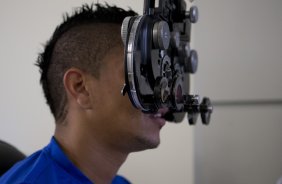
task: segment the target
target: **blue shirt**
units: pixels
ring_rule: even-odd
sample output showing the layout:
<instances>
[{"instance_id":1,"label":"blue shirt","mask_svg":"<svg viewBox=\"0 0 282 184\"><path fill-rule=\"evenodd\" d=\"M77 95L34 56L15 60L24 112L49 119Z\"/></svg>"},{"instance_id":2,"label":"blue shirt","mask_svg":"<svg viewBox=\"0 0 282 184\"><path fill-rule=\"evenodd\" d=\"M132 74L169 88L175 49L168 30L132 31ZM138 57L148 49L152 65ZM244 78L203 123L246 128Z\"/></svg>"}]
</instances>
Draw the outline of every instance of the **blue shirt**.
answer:
<instances>
[{"instance_id":1,"label":"blue shirt","mask_svg":"<svg viewBox=\"0 0 282 184\"><path fill-rule=\"evenodd\" d=\"M27 158L20 162L16 164L7 172L0 178L0 183L3 184L42 184L46 183L51 184L91 184L92 182L71 162L63 152L56 141L54 136L46 147L41 150L36 152ZM116 176L112 182L112 184L130 184L126 179L120 176Z\"/></svg>"}]
</instances>

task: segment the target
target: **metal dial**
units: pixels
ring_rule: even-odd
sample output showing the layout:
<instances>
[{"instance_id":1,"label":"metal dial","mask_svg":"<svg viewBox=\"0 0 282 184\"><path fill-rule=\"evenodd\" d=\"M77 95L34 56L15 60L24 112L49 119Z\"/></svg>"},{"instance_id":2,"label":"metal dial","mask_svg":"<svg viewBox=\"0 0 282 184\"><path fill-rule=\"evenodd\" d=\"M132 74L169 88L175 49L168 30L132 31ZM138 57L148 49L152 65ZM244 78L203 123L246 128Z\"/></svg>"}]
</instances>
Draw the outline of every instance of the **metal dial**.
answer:
<instances>
[{"instance_id":1,"label":"metal dial","mask_svg":"<svg viewBox=\"0 0 282 184\"><path fill-rule=\"evenodd\" d=\"M126 45L126 41L127 37L129 24L130 20L132 17L126 17L123 21L121 29L121 37L124 45Z\"/></svg>"}]
</instances>

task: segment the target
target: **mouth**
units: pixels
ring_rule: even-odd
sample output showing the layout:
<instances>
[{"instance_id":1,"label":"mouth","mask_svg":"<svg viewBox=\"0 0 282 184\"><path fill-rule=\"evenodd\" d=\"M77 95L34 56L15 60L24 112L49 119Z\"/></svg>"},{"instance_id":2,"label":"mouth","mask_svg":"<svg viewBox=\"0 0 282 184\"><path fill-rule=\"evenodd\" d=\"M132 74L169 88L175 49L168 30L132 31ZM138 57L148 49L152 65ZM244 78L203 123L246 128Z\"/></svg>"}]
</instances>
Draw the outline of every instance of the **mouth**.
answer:
<instances>
[{"instance_id":1,"label":"mouth","mask_svg":"<svg viewBox=\"0 0 282 184\"><path fill-rule=\"evenodd\" d=\"M166 108L163 108L159 109L156 113L152 114L149 115L149 116L152 121L160 126L160 128L164 126L166 121L165 118L166 113L168 113L168 109Z\"/></svg>"}]
</instances>

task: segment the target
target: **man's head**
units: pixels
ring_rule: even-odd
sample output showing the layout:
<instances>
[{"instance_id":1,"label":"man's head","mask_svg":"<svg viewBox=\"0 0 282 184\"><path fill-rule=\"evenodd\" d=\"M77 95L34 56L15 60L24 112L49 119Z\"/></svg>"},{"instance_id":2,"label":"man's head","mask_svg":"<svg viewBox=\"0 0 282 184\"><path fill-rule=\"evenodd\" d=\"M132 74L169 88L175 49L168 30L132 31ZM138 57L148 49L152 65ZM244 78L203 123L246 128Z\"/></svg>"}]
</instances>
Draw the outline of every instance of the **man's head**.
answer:
<instances>
[{"instance_id":1,"label":"man's head","mask_svg":"<svg viewBox=\"0 0 282 184\"><path fill-rule=\"evenodd\" d=\"M120 30L123 19L127 16L132 16L137 15L132 11L126 11L116 7L97 5L95 11L93 6L87 6L85 5L71 16L66 16L65 20L55 31L52 38L47 44L44 52L39 56L38 64L41 70L41 81L46 98L57 123L56 125L57 129L64 130L77 136L81 135L89 137L89 141L93 140L126 152L136 151L156 147L159 143L159 131L164 124L164 120L159 118L159 114L144 114L139 110L134 108L130 102L128 96L122 96L120 92L124 82L124 58L123 54L124 50L120 34Z\"/></svg>"},{"instance_id":2,"label":"man's head","mask_svg":"<svg viewBox=\"0 0 282 184\"><path fill-rule=\"evenodd\" d=\"M70 17L67 13L64 18L64 22L57 27L52 37L48 42L43 53L39 55L37 63L41 71L41 82L47 102L56 121L59 122L65 118L67 101L66 95L62 81L65 71L72 67L76 67L82 70L89 72L98 78L101 64L101 60L107 53L110 49L116 46L121 42L117 31L120 27L123 20L126 16L132 16L137 14L131 10L127 11L116 7L105 6L96 3L96 11L93 10L94 6L84 5L71 16Z\"/></svg>"}]
</instances>

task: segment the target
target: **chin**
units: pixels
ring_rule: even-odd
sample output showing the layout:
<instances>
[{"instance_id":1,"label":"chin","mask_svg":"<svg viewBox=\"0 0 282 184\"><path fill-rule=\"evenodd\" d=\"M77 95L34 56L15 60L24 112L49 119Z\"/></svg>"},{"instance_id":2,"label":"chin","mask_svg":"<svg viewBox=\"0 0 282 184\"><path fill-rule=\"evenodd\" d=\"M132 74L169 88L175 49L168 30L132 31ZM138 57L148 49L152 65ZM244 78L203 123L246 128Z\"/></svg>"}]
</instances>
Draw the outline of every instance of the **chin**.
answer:
<instances>
[{"instance_id":1,"label":"chin","mask_svg":"<svg viewBox=\"0 0 282 184\"><path fill-rule=\"evenodd\" d=\"M141 151L149 149L153 149L158 147L160 143L160 139L158 135L157 137L136 137L135 140L134 146L132 148L135 150L131 150L134 152Z\"/></svg>"}]
</instances>

